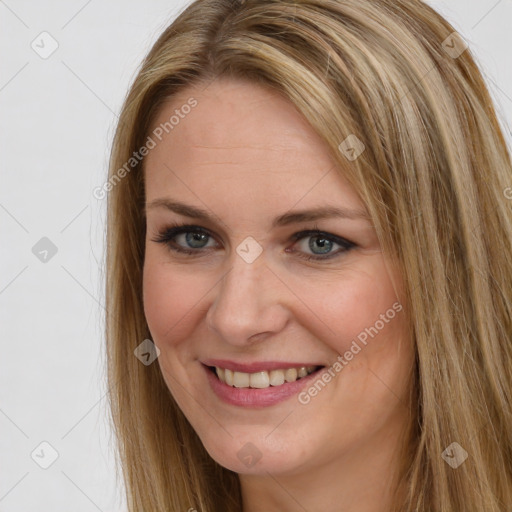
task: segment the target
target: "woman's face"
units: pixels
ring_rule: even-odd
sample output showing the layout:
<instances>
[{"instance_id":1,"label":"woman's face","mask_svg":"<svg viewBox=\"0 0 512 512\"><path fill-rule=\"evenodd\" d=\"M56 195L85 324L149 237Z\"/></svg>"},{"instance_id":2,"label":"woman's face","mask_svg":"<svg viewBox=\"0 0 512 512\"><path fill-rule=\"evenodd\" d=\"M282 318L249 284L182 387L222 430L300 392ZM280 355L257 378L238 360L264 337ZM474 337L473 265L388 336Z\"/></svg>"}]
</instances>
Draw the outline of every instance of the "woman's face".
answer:
<instances>
[{"instance_id":1,"label":"woman's face","mask_svg":"<svg viewBox=\"0 0 512 512\"><path fill-rule=\"evenodd\" d=\"M291 104L275 93L251 83L221 79L206 87L188 88L161 108L145 164L147 227L144 269L144 310L153 341L160 350L158 362L171 393L212 457L220 464L238 473L291 475L318 466L368 455L396 438L407 414L406 395L414 355L404 327L404 311L390 279L393 274L400 292L400 277L383 255L375 232L355 191L339 173L324 144ZM313 212L335 207L347 215L317 215ZM190 226L179 233L166 233L173 224ZM208 368L216 366L229 384L223 382ZM295 380L307 370L323 367L308 376ZM200 216L192 209L205 211L208 218Z\"/></svg>"}]
</instances>

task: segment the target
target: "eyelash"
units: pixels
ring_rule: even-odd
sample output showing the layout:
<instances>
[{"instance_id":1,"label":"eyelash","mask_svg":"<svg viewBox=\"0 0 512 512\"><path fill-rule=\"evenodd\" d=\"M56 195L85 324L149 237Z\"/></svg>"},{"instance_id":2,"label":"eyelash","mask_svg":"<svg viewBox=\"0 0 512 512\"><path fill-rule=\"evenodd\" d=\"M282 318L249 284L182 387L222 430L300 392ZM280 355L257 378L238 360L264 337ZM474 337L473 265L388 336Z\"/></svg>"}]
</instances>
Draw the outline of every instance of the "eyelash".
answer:
<instances>
[{"instance_id":1,"label":"eyelash","mask_svg":"<svg viewBox=\"0 0 512 512\"><path fill-rule=\"evenodd\" d=\"M205 234L212 238L215 238L209 231L199 226L175 223L172 224L160 231L157 237L151 241L166 244L171 251L191 255L197 255L205 249L186 249L181 246L175 244L174 238L180 234L187 233L196 233ZM291 238L296 242L304 238L316 236L320 236L324 239L334 242L344 248L328 256L306 256L298 251L292 251L300 256L299 257L307 261L321 261L330 259L347 252L357 246L353 242L337 236L318 230L315 226L315 229L302 231L294 234Z\"/></svg>"}]
</instances>

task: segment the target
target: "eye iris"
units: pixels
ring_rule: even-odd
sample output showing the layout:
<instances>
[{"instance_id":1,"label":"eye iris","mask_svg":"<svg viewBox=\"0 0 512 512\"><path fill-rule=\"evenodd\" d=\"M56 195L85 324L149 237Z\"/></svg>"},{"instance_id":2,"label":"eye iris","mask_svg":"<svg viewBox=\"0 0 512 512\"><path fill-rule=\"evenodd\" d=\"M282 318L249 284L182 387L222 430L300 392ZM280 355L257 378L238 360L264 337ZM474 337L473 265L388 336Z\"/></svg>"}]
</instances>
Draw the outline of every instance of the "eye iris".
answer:
<instances>
[{"instance_id":1,"label":"eye iris","mask_svg":"<svg viewBox=\"0 0 512 512\"><path fill-rule=\"evenodd\" d=\"M320 248L327 249L322 252L319 254L324 254L329 252L332 248L332 244L333 242L324 238L316 237L312 237L309 244L309 248L314 252L314 245L313 240L317 240L317 244Z\"/></svg>"},{"instance_id":2,"label":"eye iris","mask_svg":"<svg viewBox=\"0 0 512 512\"><path fill-rule=\"evenodd\" d=\"M187 233L186 234L186 239L187 243L194 242L198 242L204 241L202 242L207 242L207 239L208 235L203 233L193 232L189 232ZM202 245L197 246L192 243L192 247L202 247Z\"/></svg>"}]
</instances>

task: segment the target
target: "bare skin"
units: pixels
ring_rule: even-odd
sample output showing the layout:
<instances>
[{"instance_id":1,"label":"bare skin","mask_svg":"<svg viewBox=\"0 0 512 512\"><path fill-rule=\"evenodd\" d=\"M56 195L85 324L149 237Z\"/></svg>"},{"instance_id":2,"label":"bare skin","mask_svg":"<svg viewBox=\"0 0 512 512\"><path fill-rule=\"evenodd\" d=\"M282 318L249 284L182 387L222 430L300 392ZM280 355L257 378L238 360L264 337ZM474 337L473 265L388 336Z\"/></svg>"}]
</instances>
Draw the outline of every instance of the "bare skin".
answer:
<instances>
[{"instance_id":1,"label":"bare skin","mask_svg":"<svg viewBox=\"0 0 512 512\"><path fill-rule=\"evenodd\" d=\"M147 232L144 271L144 308L152 338L161 351L158 361L168 387L213 459L240 476L244 511L390 512L390 480L408 411L405 405L414 352L404 327L404 311L399 311L401 280L392 263L384 258L372 223L366 218L325 218L272 227L274 218L292 211L332 206L365 211L363 203L335 165L322 141L289 102L269 90L250 83L222 79L207 86L187 88L162 107L155 126L166 121L192 96L198 103L146 157ZM201 361L210 358L244 361L312 362L329 367L354 346L353 341L371 326L378 331L359 350L316 395L295 395L274 405L252 409L223 402L211 389ZM204 228L205 234L194 241L185 232L174 237L174 245L196 252L191 255L172 251L170 244L154 241L172 221ZM187 217L151 203L160 198L172 199L209 211L210 221ZM236 250L250 236L261 246L262 253L249 264ZM316 229L356 244L348 250L334 241L310 234L294 241L292 234ZM238 454L251 442L257 462L250 467ZM302 257L329 255L331 259L307 261Z\"/></svg>"}]
</instances>

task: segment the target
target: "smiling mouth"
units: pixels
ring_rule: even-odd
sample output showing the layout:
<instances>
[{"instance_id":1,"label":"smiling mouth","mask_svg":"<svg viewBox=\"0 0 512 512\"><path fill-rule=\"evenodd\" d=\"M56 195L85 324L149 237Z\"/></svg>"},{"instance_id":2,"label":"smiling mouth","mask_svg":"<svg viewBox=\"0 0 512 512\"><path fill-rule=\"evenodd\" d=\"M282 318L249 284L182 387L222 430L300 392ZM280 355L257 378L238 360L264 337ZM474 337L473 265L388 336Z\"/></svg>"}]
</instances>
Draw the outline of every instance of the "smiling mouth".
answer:
<instances>
[{"instance_id":1,"label":"smiling mouth","mask_svg":"<svg viewBox=\"0 0 512 512\"><path fill-rule=\"evenodd\" d=\"M324 368L324 366L304 366L295 368L281 369L251 373L240 372L213 366L208 366L208 369L222 382L232 387L241 388L252 388L261 389L280 386L286 383L294 382Z\"/></svg>"}]
</instances>

